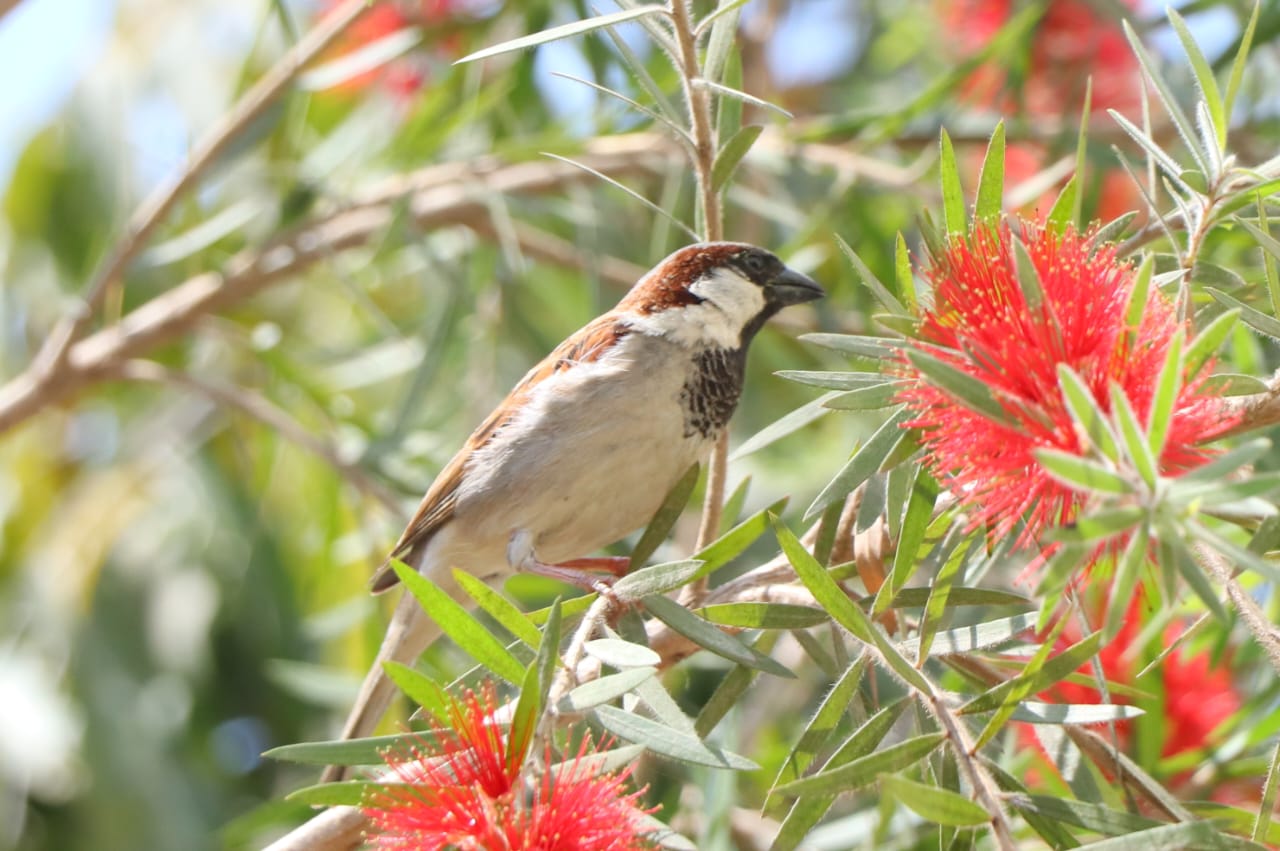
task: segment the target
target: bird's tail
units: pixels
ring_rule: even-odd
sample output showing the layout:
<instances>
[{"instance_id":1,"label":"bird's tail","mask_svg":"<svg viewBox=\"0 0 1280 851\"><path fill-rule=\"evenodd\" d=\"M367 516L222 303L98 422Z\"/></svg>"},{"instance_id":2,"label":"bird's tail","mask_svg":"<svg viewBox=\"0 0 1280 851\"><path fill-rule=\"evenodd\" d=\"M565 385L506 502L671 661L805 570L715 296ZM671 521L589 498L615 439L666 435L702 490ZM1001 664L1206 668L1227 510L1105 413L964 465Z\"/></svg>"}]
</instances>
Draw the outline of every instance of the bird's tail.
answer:
<instances>
[{"instance_id":1,"label":"bird's tail","mask_svg":"<svg viewBox=\"0 0 1280 851\"><path fill-rule=\"evenodd\" d=\"M344 740L368 737L378 725L396 694L397 688L384 671L383 662L393 661L408 665L413 664L423 652L441 633L438 624L425 613L414 596L406 591L396 608L382 645L361 687L355 704L346 721L340 738ZM344 779L346 768L342 766L328 766L322 777L322 783Z\"/></svg>"}]
</instances>

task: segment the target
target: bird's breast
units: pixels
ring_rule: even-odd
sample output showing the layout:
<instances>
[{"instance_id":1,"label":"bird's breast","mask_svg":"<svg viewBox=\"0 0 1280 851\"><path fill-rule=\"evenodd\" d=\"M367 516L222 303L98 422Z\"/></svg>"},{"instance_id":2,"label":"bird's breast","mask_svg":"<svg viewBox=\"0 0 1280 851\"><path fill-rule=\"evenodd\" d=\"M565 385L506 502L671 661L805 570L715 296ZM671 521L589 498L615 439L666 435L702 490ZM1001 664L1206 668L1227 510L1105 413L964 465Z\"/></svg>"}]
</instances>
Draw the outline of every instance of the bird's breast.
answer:
<instances>
[{"instance_id":1,"label":"bird's breast","mask_svg":"<svg viewBox=\"0 0 1280 851\"><path fill-rule=\"evenodd\" d=\"M706 455L734 410L741 387L741 360L731 353L697 352L662 340L637 334L627 338L617 353L594 363L579 364L541 382L517 417L474 453L458 495L455 518L482 550L491 551L519 528L533 534L536 554L541 560L554 562L587 555L645 525L683 472Z\"/></svg>"}]
</instances>

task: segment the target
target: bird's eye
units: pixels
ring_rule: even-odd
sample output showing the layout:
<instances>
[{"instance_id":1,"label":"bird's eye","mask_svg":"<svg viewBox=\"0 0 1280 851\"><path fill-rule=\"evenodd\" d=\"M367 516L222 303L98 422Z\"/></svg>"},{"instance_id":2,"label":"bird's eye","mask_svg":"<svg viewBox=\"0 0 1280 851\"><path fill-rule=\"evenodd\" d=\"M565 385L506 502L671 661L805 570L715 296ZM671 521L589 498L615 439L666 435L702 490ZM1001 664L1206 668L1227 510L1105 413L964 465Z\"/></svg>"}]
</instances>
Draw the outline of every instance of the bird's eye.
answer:
<instances>
[{"instance_id":1,"label":"bird's eye","mask_svg":"<svg viewBox=\"0 0 1280 851\"><path fill-rule=\"evenodd\" d=\"M763 272L765 266L765 262L763 257L757 254L747 254L744 259L744 264L749 271L755 273Z\"/></svg>"}]
</instances>

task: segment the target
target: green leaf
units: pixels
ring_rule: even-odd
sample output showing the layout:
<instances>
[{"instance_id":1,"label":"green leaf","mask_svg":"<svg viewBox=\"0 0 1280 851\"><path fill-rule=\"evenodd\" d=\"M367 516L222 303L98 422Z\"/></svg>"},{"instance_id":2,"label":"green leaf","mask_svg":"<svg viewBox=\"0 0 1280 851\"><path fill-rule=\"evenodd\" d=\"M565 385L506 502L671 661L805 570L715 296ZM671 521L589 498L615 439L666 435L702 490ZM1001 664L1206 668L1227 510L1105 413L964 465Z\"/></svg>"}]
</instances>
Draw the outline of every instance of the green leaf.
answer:
<instances>
[{"instance_id":1,"label":"green leaf","mask_svg":"<svg viewBox=\"0 0 1280 851\"><path fill-rule=\"evenodd\" d=\"M1110 704L1065 704L1024 701L1016 706L1011 716L1011 720L1034 724L1057 725L1086 725L1113 722L1135 718L1145 714L1145 710L1135 706Z\"/></svg>"},{"instance_id":2,"label":"green leaf","mask_svg":"<svg viewBox=\"0 0 1280 851\"><path fill-rule=\"evenodd\" d=\"M644 598L643 605L652 614L676 632L688 638L700 647L731 661L784 678L795 678L794 673L773 658L760 653L714 625L694 614L678 603L666 597L655 595Z\"/></svg>"},{"instance_id":3,"label":"green leaf","mask_svg":"<svg viewBox=\"0 0 1280 851\"><path fill-rule=\"evenodd\" d=\"M1148 489L1154 489L1159 477L1159 465L1153 453L1146 433L1122 388L1118 384L1113 382L1110 388L1113 420L1118 426L1129 458L1141 476Z\"/></svg>"},{"instance_id":4,"label":"green leaf","mask_svg":"<svg viewBox=\"0 0 1280 851\"><path fill-rule=\"evenodd\" d=\"M775 375L794 382L831 389L850 390L879 385L894 381L892 377L879 372L834 371L782 370L774 373Z\"/></svg>"},{"instance_id":5,"label":"green leaf","mask_svg":"<svg viewBox=\"0 0 1280 851\"><path fill-rule=\"evenodd\" d=\"M696 554L695 559L703 563L698 575L705 575L732 561L763 535L770 527L769 514L781 514L790 498L784 497L735 526Z\"/></svg>"},{"instance_id":6,"label":"green leaf","mask_svg":"<svg viewBox=\"0 0 1280 851\"><path fill-rule=\"evenodd\" d=\"M948 237L962 237L967 233L968 228L963 191L961 186L957 161L951 140L946 130L942 129L940 135L940 158L939 162L942 194L944 207L944 226Z\"/></svg>"},{"instance_id":7,"label":"green leaf","mask_svg":"<svg viewBox=\"0 0 1280 851\"><path fill-rule=\"evenodd\" d=\"M1131 537L1123 553L1118 560L1116 572L1108 602L1104 632L1104 640L1109 642L1115 638L1123 626L1139 579L1142 566L1146 564L1150 538L1149 530L1144 523Z\"/></svg>"},{"instance_id":8,"label":"green leaf","mask_svg":"<svg viewBox=\"0 0 1280 851\"><path fill-rule=\"evenodd\" d=\"M1180 329L1170 338L1169 349L1157 381L1149 412L1146 431L1153 458L1159 459L1162 455L1167 437L1171 428L1178 397L1182 387L1184 332Z\"/></svg>"},{"instance_id":9,"label":"green leaf","mask_svg":"<svg viewBox=\"0 0 1280 851\"><path fill-rule=\"evenodd\" d=\"M890 416L851 458L806 510L804 520L809 521L821 514L827 506L843 499L857 487L879 471L896 446L903 440L905 433L900 425L910 417L909 411L901 409Z\"/></svg>"},{"instance_id":10,"label":"green leaf","mask_svg":"<svg viewBox=\"0 0 1280 851\"><path fill-rule=\"evenodd\" d=\"M561 700L559 711L563 713L582 712L612 701L630 692L657 673L657 667L638 667L628 669L590 681L573 689Z\"/></svg>"},{"instance_id":11,"label":"green leaf","mask_svg":"<svg viewBox=\"0 0 1280 851\"><path fill-rule=\"evenodd\" d=\"M721 191L727 186L738 166L763 131L763 125L752 124L741 128L728 140L716 155L712 170L712 191Z\"/></svg>"},{"instance_id":12,"label":"green leaf","mask_svg":"<svg viewBox=\"0 0 1280 851\"><path fill-rule=\"evenodd\" d=\"M938 824L956 827L971 827L988 823L993 817L982 807L960 794L938 787L913 781L896 774L886 774L879 777L882 792L901 803L926 820Z\"/></svg>"},{"instance_id":13,"label":"green leaf","mask_svg":"<svg viewBox=\"0 0 1280 851\"><path fill-rule=\"evenodd\" d=\"M803 629L826 622L828 618L821 609L785 603L753 602L740 602L712 605L699 609L699 613L712 623L746 629Z\"/></svg>"},{"instance_id":14,"label":"green leaf","mask_svg":"<svg viewBox=\"0 0 1280 851\"><path fill-rule=\"evenodd\" d=\"M270 759L301 764L322 766L333 765L353 766L358 765L379 765L383 763L382 753L387 750L420 743L423 739L423 733L412 732L391 735L353 739L297 743L276 747L264 752L262 756Z\"/></svg>"},{"instance_id":15,"label":"green leaf","mask_svg":"<svg viewBox=\"0 0 1280 851\"><path fill-rule=\"evenodd\" d=\"M974 213L975 224L988 228L997 227L1003 210L1005 143L1005 131L1003 119L997 123L989 142L981 169Z\"/></svg>"},{"instance_id":16,"label":"green leaf","mask_svg":"<svg viewBox=\"0 0 1280 851\"><path fill-rule=\"evenodd\" d=\"M946 737L943 733L929 733L912 738L853 760L836 768L824 769L810 776L781 785L774 791L779 795L837 794L858 789L874 783L880 774L902 770L918 763L939 747Z\"/></svg>"},{"instance_id":17,"label":"green leaf","mask_svg":"<svg viewBox=\"0 0 1280 851\"><path fill-rule=\"evenodd\" d=\"M889 381L884 383L841 393L825 403L826 407L835 410L880 410L897 404L899 394L906 383L902 381Z\"/></svg>"},{"instance_id":18,"label":"green leaf","mask_svg":"<svg viewBox=\"0 0 1280 851\"><path fill-rule=\"evenodd\" d=\"M632 572L638 572L667 537L687 505L699 478L700 464L694 463L670 490L664 499L663 503L655 513L632 552L629 566Z\"/></svg>"},{"instance_id":19,"label":"green leaf","mask_svg":"<svg viewBox=\"0 0 1280 851\"><path fill-rule=\"evenodd\" d=\"M527 669L513 715L508 736L507 765L508 773L512 776L518 773L525 760L547 703L559 656L558 650L561 633L561 613L558 600L556 600L542 634L537 656L533 664Z\"/></svg>"},{"instance_id":20,"label":"green leaf","mask_svg":"<svg viewBox=\"0 0 1280 851\"><path fill-rule=\"evenodd\" d=\"M1222 624L1230 623L1231 619L1212 584L1203 569L1183 542L1175 540L1172 545L1175 556L1174 563L1184 580L1197 596Z\"/></svg>"},{"instance_id":21,"label":"green leaf","mask_svg":"<svg viewBox=\"0 0 1280 851\"><path fill-rule=\"evenodd\" d=\"M1128 494L1133 492L1133 487L1124 477L1091 460L1066 452L1048 448L1032 450L1035 458L1047 472L1056 479L1071 488L1078 490L1118 494Z\"/></svg>"},{"instance_id":22,"label":"green leaf","mask_svg":"<svg viewBox=\"0 0 1280 851\"><path fill-rule=\"evenodd\" d=\"M865 657L844 673L811 722L792 754L799 757L792 766L794 774L797 778L809 764L808 757L824 746L856 690L864 665ZM824 769L834 769L872 753L900 717L908 704L907 699L898 699L887 705L860 726L831 756L824 765ZM771 848L777 851L796 848L809 831L825 814L837 798L836 793L811 793L798 796L787 815ZM776 792L786 767L785 763L769 797Z\"/></svg>"},{"instance_id":23,"label":"green leaf","mask_svg":"<svg viewBox=\"0 0 1280 851\"><path fill-rule=\"evenodd\" d=\"M459 647L481 665L511 683L518 684L524 680L525 667L495 636L486 629L464 608L439 587L417 571L398 561L391 561L392 566L400 580L419 602L424 610Z\"/></svg>"},{"instance_id":24,"label":"green leaf","mask_svg":"<svg viewBox=\"0 0 1280 851\"><path fill-rule=\"evenodd\" d=\"M776 534L781 548L799 577L822 607L843 626L865 644L873 645L875 630L868 616L849 597L804 547L787 526L774 516L773 521Z\"/></svg>"},{"instance_id":25,"label":"green leaf","mask_svg":"<svg viewBox=\"0 0 1280 851\"><path fill-rule=\"evenodd\" d=\"M1112 809L1096 804L1044 795L1014 795L1009 799L1012 806L1021 813L1034 813L1061 822L1106 835L1136 833L1161 823L1143 816Z\"/></svg>"},{"instance_id":26,"label":"green leaf","mask_svg":"<svg viewBox=\"0 0 1280 851\"><path fill-rule=\"evenodd\" d=\"M933 354L917 349L909 349L906 354L911 364L929 381L952 396L959 403L979 414L998 423L1006 422L1009 418L1002 405L998 402L989 385L980 379L974 377Z\"/></svg>"},{"instance_id":27,"label":"green leaf","mask_svg":"<svg viewBox=\"0 0 1280 851\"><path fill-rule=\"evenodd\" d=\"M705 565L702 560L691 559L650 566L626 575L613 584L612 591L620 602L634 602L655 594L662 594L683 586L703 573Z\"/></svg>"},{"instance_id":28,"label":"green leaf","mask_svg":"<svg viewBox=\"0 0 1280 851\"><path fill-rule=\"evenodd\" d=\"M1011 708L1027 695L1040 692L1073 673L1098 651L1103 633L1096 631L1047 661L1033 657L1018 676L1002 683L964 704L959 710L960 714L971 714ZM1053 640L1057 637L1051 633L1037 653L1038 657L1047 647L1051 652ZM1065 625L1065 619L1061 619L1058 624Z\"/></svg>"},{"instance_id":29,"label":"green leaf","mask_svg":"<svg viewBox=\"0 0 1280 851\"><path fill-rule=\"evenodd\" d=\"M916 666L921 667L925 658L930 654L939 627L948 610L948 604L955 582L963 573L972 539L958 526L949 531L940 548L945 557L935 579L931 584L930 593L920 625L918 638L915 642ZM910 652L909 646L903 644L904 653Z\"/></svg>"},{"instance_id":30,"label":"green leaf","mask_svg":"<svg viewBox=\"0 0 1280 851\"><path fill-rule=\"evenodd\" d=\"M879 588L871 613L879 615L887 610L898 590L904 587L924 561L917 557L933 518L933 511L938 492L927 472L917 465L914 469L897 467L894 474L905 469L910 475L907 504L900 527L897 532L892 566L887 581Z\"/></svg>"},{"instance_id":31,"label":"green leaf","mask_svg":"<svg viewBox=\"0 0 1280 851\"><path fill-rule=\"evenodd\" d=\"M351 806L357 807L367 802L369 798L388 788L387 784L367 781L350 780L346 781L323 783L302 788L286 795L284 800L315 807Z\"/></svg>"},{"instance_id":32,"label":"green leaf","mask_svg":"<svg viewBox=\"0 0 1280 851\"><path fill-rule=\"evenodd\" d=\"M1232 65L1224 98L1223 111L1229 120L1232 114L1235 98L1243 78L1243 73L1258 21L1261 4L1259 0L1255 0L1250 18L1241 37L1239 47Z\"/></svg>"},{"instance_id":33,"label":"green leaf","mask_svg":"<svg viewBox=\"0 0 1280 851\"><path fill-rule=\"evenodd\" d=\"M756 763L745 757L726 751L701 740L696 736L673 729L656 721L612 706L605 705L595 708L594 713L604 728L624 740L643 745L653 753L669 757L684 763L711 767L753 771L759 768Z\"/></svg>"},{"instance_id":34,"label":"green leaf","mask_svg":"<svg viewBox=\"0 0 1280 851\"><path fill-rule=\"evenodd\" d=\"M828 741L834 733L842 717L848 710L863 679L867 663L867 655L863 654L843 672L807 723L803 732L780 767L773 786L783 782L784 774L796 779L802 776L819 752L826 750ZM848 753L843 762L869 753L889 731L907 704L905 699L899 699L882 708L873 718L877 722L868 727L869 719L849 741L854 743L841 748L830 758L836 761L841 753Z\"/></svg>"},{"instance_id":35,"label":"green leaf","mask_svg":"<svg viewBox=\"0 0 1280 851\"><path fill-rule=\"evenodd\" d=\"M648 647L614 638L602 638L586 642L584 646L585 652L607 665L621 669L637 667L659 667L662 661L660 656Z\"/></svg>"},{"instance_id":36,"label":"green leaf","mask_svg":"<svg viewBox=\"0 0 1280 851\"><path fill-rule=\"evenodd\" d=\"M901 347L901 342L893 338L865 336L861 335L826 333L805 333L798 338L803 341L834 350L879 362L892 357Z\"/></svg>"},{"instance_id":37,"label":"green leaf","mask_svg":"<svg viewBox=\"0 0 1280 851\"><path fill-rule=\"evenodd\" d=\"M1166 80L1160 74L1140 38L1127 21L1122 21L1123 28L1132 50L1148 78L1154 86L1161 101L1187 147L1201 169L1205 170L1206 164L1197 145L1197 138L1193 124L1188 118L1180 106L1177 98L1170 88Z\"/></svg>"},{"instance_id":38,"label":"green leaf","mask_svg":"<svg viewBox=\"0 0 1280 851\"><path fill-rule=\"evenodd\" d=\"M453 701L444 688L429 677L411 667L391 660L383 662L383 668L387 675L408 698L441 723L451 724L450 709Z\"/></svg>"},{"instance_id":39,"label":"green leaf","mask_svg":"<svg viewBox=\"0 0 1280 851\"><path fill-rule=\"evenodd\" d=\"M1250 837L1255 841L1262 841L1269 833L1275 802L1277 798L1277 790L1280 786L1280 742L1273 751L1262 796ZM1257 16L1257 4L1253 15Z\"/></svg>"},{"instance_id":40,"label":"green leaf","mask_svg":"<svg viewBox=\"0 0 1280 851\"><path fill-rule=\"evenodd\" d=\"M959 627L937 632L933 639L929 654L958 654L995 646L1012 640L1020 634L1035 628L1037 617L1034 611L964 627ZM921 643L921 639L909 639L902 644L905 651L917 650Z\"/></svg>"},{"instance_id":41,"label":"green leaf","mask_svg":"<svg viewBox=\"0 0 1280 851\"><path fill-rule=\"evenodd\" d=\"M1075 225L1076 213L1080 195L1078 174L1072 176L1067 182L1057 197L1046 219L1046 223L1051 233L1057 236L1061 236L1069 226Z\"/></svg>"},{"instance_id":42,"label":"green leaf","mask_svg":"<svg viewBox=\"0 0 1280 851\"><path fill-rule=\"evenodd\" d=\"M1092 843L1088 846L1091 851L1184 851L1189 848L1198 851L1242 851L1247 848L1253 851L1264 851L1266 847L1222 833L1209 821L1194 821L1182 823L1164 825Z\"/></svg>"},{"instance_id":43,"label":"green leaf","mask_svg":"<svg viewBox=\"0 0 1280 851\"><path fill-rule=\"evenodd\" d=\"M1223 100L1211 66L1200 49L1182 17L1171 7L1165 10L1169 20L1182 43L1183 48L1190 62L1211 121L1219 150L1225 149L1227 138L1229 116L1225 113Z\"/></svg>"},{"instance_id":44,"label":"green leaf","mask_svg":"<svg viewBox=\"0 0 1280 851\"><path fill-rule=\"evenodd\" d=\"M857 254L839 235L835 235L836 242L850 264L866 286L871 290L884 308L894 315L899 316L910 316L904 305L897 299L861 259Z\"/></svg>"},{"instance_id":45,"label":"green leaf","mask_svg":"<svg viewBox=\"0 0 1280 851\"><path fill-rule=\"evenodd\" d=\"M1134 284L1126 306L1125 322L1131 341L1135 340L1137 332L1141 325L1149 301L1154 267L1154 255L1147 254L1143 258L1135 277Z\"/></svg>"},{"instance_id":46,"label":"green leaf","mask_svg":"<svg viewBox=\"0 0 1280 851\"><path fill-rule=\"evenodd\" d=\"M896 236L895 247L895 282L900 296L911 315L919 312L914 283L914 278L909 251L903 234L899 231Z\"/></svg>"},{"instance_id":47,"label":"green leaf","mask_svg":"<svg viewBox=\"0 0 1280 851\"><path fill-rule=\"evenodd\" d=\"M755 434L730 454L730 461L737 461L791 434L831 412L823 405L840 394L832 392L817 398L793 410Z\"/></svg>"},{"instance_id":48,"label":"green leaf","mask_svg":"<svg viewBox=\"0 0 1280 851\"><path fill-rule=\"evenodd\" d=\"M659 5L648 5L615 12L565 24L497 44L469 54L458 60L454 64L462 64L532 47L647 16L657 14L666 14L666 7Z\"/></svg>"},{"instance_id":49,"label":"green leaf","mask_svg":"<svg viewBox=\"0 0 1280 851\"><path fill-rule=\"evenodd\" d=\"M541 634L535 624L507 598L484 582L467 571L454 568L453 577L458 584L480 607L513 635L531 648L537 648L541 640Z\"/></svg>"},{"instance_id":50,"label":"green leaf","mask_svg":"<svg viewBox=\"0 0 1280 851\"><path fill-rule=\"evenodd\" d=\"M1264 335L1280 341L1280 320L1263 313L1214 288L1205 288L1206 292L1220 303L1229 308L1239 311L1240 319L1251 328Z\"/></svg>"},{"instance_id":51,"label":"green leaf","mask_svg":"<svg viewBox=\"0 0 1280 851\"><path fill-rule=\"evenodd\" d=\"M1102 410L1081 377L1068 364L1059 364L1057 368L1058 383L1069 413L1079 428L1080 432L1087 436L1092 447L1098 450L1113 463L1118 463L1120 459L1119 449L1116 438L1107 421L1106 415Z\"/></svg>"},{"instance_id":52,"label":"green leaf","mask_svg":"<svg viewBox=\"0 0 1280 851\"><path fill-rule=\"evenodd\" d=\"M927 678L904 657L901 652L871 621L868 615L862 611L803 546L788 527L775 517L774 521L775 531L782 549L801 580L827 612L858 639L876 648L887 669L896 674L906 683L927 695L934 694L934 688Z\"/></svg>"},{"instance_id":53,"label":"green leaf","mask_svg":"<svg viewBox=\"0 0 1280 851\"><path fill-rule=\"evenodd\" d=\"M727 675L723 677L712 694L703 705L694 723L694 729L697 734L704 737L710 734L730 710L739 705L743 697L758 676L758 670L739 664L734 666ZM764 644L766 654L776 640L777 633L765 634L757 644Z\"/></svg>"}]
</instances>

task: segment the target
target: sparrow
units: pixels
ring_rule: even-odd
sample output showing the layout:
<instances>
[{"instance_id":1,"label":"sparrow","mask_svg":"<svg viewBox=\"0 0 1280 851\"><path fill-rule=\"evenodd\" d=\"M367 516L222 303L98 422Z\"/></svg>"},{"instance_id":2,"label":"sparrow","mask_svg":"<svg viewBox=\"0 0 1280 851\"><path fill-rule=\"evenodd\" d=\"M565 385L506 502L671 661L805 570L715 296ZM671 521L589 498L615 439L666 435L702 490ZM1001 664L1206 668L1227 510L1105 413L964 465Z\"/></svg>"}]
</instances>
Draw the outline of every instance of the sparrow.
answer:
<instances>
[{"instance_id":1,"label":"sparrow","mask_svg":"<svg viewBox=\"0 0 1280 851\"><path fill-rule=\"evenodd\" d=\"M647 524L683 473L707 455L727 425L741 394L748 345L765 322L784 307L821 298L825 291L810 278L785 266L773 253L746 243L699 243L677 250L642 277L616 306L569 337L529 371L441 471L371 585L373 593L386 592L399 582L390 560L404 561L465 604L469 599L451 578L457 568L493 584L520 570L582 584L588 570L625 571L627 558L582 558ZM411 665L441 632L411 594L404 593L342 733L344 740L370 735L397 691L382 669L388 659Z\"/></svg>"}]
</instances>

